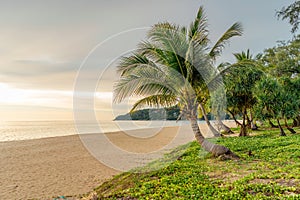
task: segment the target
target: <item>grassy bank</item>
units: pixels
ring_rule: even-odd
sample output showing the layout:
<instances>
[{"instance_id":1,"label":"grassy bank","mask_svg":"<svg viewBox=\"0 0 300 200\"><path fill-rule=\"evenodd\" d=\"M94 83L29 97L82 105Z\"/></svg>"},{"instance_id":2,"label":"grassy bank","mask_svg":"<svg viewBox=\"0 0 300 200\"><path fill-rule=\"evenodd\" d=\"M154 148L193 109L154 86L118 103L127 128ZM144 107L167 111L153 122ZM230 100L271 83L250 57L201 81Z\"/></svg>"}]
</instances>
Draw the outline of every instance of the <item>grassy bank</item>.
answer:
<instances>
[{"instance_id":1,"label":"grassy bank","mask_svg":"<svg viewBox=\"0 0 300 200\"><path fill-rule=\"evenodd\" d=\"M270 129L268 130L253 132L251 137L230 137L217 139L215 142L222 144L228 147L238 154L242 159L238 161L227 160L223 160L219 158L213 158L208 154L202 150L196 142L189 143L176 149L171 153L165 156L164 160L155 161L142 170L155 168L162 163L167 163L167 165L159 170L137 173L131 172L127 172L117 176L95 189L99 199L209 199L300 199L300 129L295 129L297 134L284 137L280 137L277 129ZM181 155L176 161L169 164L168 161Z\"/></svg>"}]
</instances>

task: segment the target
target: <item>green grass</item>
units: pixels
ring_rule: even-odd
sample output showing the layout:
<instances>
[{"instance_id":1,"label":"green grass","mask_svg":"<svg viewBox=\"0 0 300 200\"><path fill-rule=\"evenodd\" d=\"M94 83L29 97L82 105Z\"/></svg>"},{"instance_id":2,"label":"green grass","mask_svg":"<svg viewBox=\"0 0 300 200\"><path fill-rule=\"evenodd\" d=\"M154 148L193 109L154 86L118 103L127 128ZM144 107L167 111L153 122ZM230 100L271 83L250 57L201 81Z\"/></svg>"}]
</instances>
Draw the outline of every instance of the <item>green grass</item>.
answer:
<instances>
[{"instance_id":1,"label":"green grass","mask_svg":"<svg viewBox=\"0 0 300 200\"><path fill-rule=\"evenodd\" d=\"M221 138L215 141L228 147L240 156L242 160L236 161L213 158L208 154L202 151L198 144L194 142L188 144L177 148L171 153L166 155L164 160L154 162L139 170L144 170L144 172L137 173L131 172L122 173L95 189L100 199L116 199L124 197L128 199L273 199L300 199L300 129L295 128L298 134L280 137L277 129L252 132L250 137L235 137ZM167 162L169 164L159 170L149 171L163 162ZM177 156L183 154L180 159L170 162L174 156ZM251 150L251 156L248 155Z\"/></svg>"}]
</instances>

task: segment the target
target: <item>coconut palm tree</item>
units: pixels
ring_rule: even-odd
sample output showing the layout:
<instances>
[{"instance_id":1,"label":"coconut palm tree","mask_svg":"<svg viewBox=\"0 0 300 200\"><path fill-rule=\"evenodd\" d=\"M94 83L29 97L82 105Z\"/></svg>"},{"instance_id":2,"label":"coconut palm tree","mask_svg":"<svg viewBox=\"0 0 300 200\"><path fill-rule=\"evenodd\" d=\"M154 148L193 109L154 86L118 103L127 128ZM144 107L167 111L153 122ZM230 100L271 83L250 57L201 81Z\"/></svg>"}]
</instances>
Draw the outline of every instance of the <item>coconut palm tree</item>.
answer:
<instances>
[{"instance_id":1,"label":"coconut palm tree","mask_svg":"<svg viewBox=\"0 0 300 200\"><path fill-rule=\"evenodd\" d=\"M234 23L210 49L209 47L210 41L208 37L209 33L203 7L200 7L195 20L191 24L188 28L168 23L161 23L154 25L147 35L148 40L140 43L137 49L130 56L122 58L117 68L121 76L114 89L114 101L119 102L131 96L140 96L142 99L136 102L133 106L132 111L145 106L158 107L169 107L175 105L179 105L181 112L180 117L183 116L190 121L196 138L203 148L217 156L226 154L235 156L229 149L223 146L211 143L205 139L200 130L197 121L199 109L206 118L206 113L204 105L209 98L209 94L212 90L222 86L222 81L217 70L213 66L216 59L221 53L225 44L231 37L241 35L242 29L239 23ZM207 119L207 123L215 135L220 135L210 124Z\"/></svg>"}]
</instances>

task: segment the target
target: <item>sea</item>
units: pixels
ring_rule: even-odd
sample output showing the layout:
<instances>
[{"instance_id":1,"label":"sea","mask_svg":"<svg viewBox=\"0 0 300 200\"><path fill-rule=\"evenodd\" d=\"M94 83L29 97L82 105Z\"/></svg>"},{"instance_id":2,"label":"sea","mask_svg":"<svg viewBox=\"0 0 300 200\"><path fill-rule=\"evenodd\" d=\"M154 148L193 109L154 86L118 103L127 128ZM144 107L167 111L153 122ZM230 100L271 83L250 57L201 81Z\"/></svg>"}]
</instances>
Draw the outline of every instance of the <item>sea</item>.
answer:
<instances>
[{"instance_id":1,"label":"sea","mask_svg":"<svg viewBox=\"0 0 300 200\"><path fill-rule=\"evenodd\" d=\"M74 135L78 134L101 133L114 132L119 131L140 129L151 128L163 127L178 126L184 125L189 123L186 121L127 121L98 121L97 123L83 122L83 123L71 121L7 121L5 122L0 122L0 141L7 141L26 140L43 138L63 136Z\"/></svg>"}]
</instances>

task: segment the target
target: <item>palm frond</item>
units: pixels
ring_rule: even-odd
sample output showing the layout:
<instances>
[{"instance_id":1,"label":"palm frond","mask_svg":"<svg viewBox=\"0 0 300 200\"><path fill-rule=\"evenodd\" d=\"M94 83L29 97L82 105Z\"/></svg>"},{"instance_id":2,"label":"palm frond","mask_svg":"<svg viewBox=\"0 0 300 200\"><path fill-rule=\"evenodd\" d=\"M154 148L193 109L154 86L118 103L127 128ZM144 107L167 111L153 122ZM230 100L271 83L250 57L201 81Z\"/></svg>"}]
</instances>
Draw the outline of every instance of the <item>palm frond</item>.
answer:
<instances>
[{"instance_id":1,"label":"palm frond","mask_svg":"<svg viewBox=\"0 0 300 200\"><path fill-rule=\"evenodd\" d=\"M239 23L234 23L221 37L215 44L212 48L209 54L214 60L215 58L221 54L225 46L225 44L229 42L229 38L230 39L235 36L241 36L243 32L243 29L241 24Z\"/></svg>"},{"instance_id":2,"label":"palm frond","mask_svg":"<svg viewBox=\"0 0 300 200\"><path fill-rule=\"evenodd\" d=\"M170 95L162 94L158 94L156 95L152 95L141 99L136 102L133 106L130 112L132 112L138 109L142 108L146 106L159 108L160 107L170 107L176 105L178 102L175 95L169 94Z\"/></svg>"},{"instance_id":3,"label":"palm frond","mask_svg":"<svg viewBox=\"0 0 300 200\"><path fill-rule=\"evenodd\" d=\"M161 48L156 45L149 42L144 42L139 45L139 47L138 52L146 56L147 56L148 59L158 64L168 66L180 72L184 72L184 66L183 68L184 62L184 57L183 57L176 52L171 49L166 49ZM182 50L183 52L185 51L183 50Z\"/></svg>"},{"instance_id":4,"label":"palm frond","mask_svg":"<svg viewBox=\"0 0 300 200\"><path fill-rule=\"evenodd\" d=\"M250 51L248 48L246 52L242 51L241 53L235 53L233 54L237 61L254 60L253 59L251 53L250 55Z\"/></svg>"},{"instance_id":5,"label":"palm frond","mask_svg":"<svg viewBox=\"0 0 300 200\"><path fill-rule=\"evenodd\" d=\"M117 67L117 72L121 74L121 76L122 76L127 73L130 73L130 70L134 69L138 67L142 67L146 65L156 67L155 63L154 63L150 60L144 55L140 54L134 52L133 55L132 55L128 57L123 57L121 58L118 66Z\"/></svg>"},{"instance_id":6,"label":"palm frond","mask_svg":"<svg viewBox=\"0 0 300 200\"><path fill-rule=\"evenodd\" d=\"M217 67L217 68L219 72L219 73L227 68L231 65L229 62L224 62L220 63Z\"/></svg>"},{"instance_id":7,"label":"palm frond","mask_svg":"<svg viewBox=\"0 0 300 200\"><path fill-rule=\"evenodd\" d=\"M155 94L163 93L168 94L177 94L181 91L177 89L185 86L185 79L176 71L168 67L164 66L160 66L156 68L148 65L144 65L143 68L136 68L131 70L130 74L126 74L120 78L120 80L115 84L114 89L114 102L120 102L124 99L131 96L147 96Z\"/></svg>"},{"instance_id":8,"label":"palm frond","mask_svg":"<svg viewBox=\"0 0 300 200\"><path fill-rule=\"evenodd\" d=\"M224 83L222 75L220 73L218 74L217 74L209 80L207 82L207 87L209 91L215 91L219 89L219 88L223 88L224 87Z\"/></svg>"},{"instance_id":9,"label":"palm frond","mask_svg":"<svg viewBox=\"0 0 300 200\"><path fill-rule=\"evenodd\" d=\"M186 61L186 62L190 63L191 67L193 68L192 71L192 77L194 77L194 81L201 82L206 81L211 79L211 77L215 75L216 71L216 70L212 65L210 57L207 55L205 46L199 45L197 43L191 42L193 43L190 43L189 51L187 52ZM188 63L187 66L189 66Z\"/></svg>"},{"instance_id":10,"label":"palm frond","mask_svg":"<svg viewBox=\"0 0 300 200\"><path fill-rule=\"evenodd\" d=\"M171 25L172 24L164 23L162 24L157 24L148 32L149 42L142 44L142 51L152 58L159 62L162 61L161 65L162 64L169 66L179 71L180 73L185 74L185 70L184 63L185 55L188 48L188 44L187 37L184 33L185 29L180 29L180 27ZM144 50L146 46L146 51Z\"/></svg>"},{"instance_id":11,"label":"palm frond","mask_svg":"<svg viewBox=\"0 0 300 200\"><path fill-rule=\"evenodd\" d=\"M209 40L208 39L208 28L207 19L204 10L203 6L201 6L198 11L195 19L190 25L188 35L191 40L193 38L195 41L195 37L200 38L202 39L198 41L206 42L205 43L206 45Z\"/></svg>"}]
</instances>

